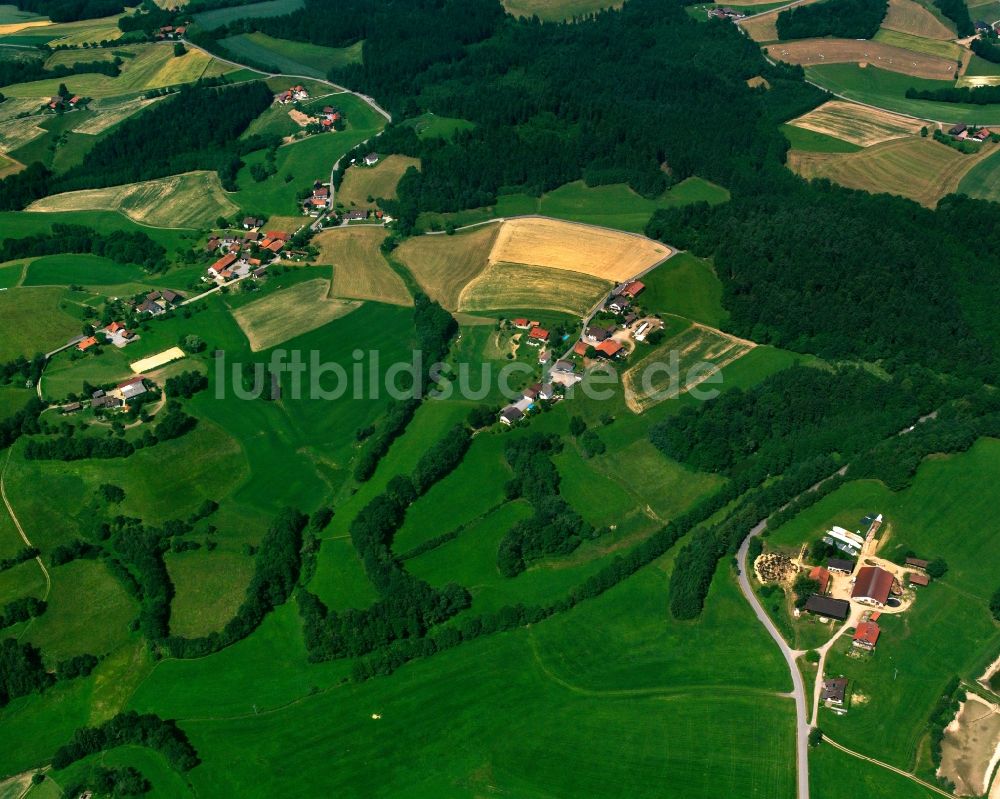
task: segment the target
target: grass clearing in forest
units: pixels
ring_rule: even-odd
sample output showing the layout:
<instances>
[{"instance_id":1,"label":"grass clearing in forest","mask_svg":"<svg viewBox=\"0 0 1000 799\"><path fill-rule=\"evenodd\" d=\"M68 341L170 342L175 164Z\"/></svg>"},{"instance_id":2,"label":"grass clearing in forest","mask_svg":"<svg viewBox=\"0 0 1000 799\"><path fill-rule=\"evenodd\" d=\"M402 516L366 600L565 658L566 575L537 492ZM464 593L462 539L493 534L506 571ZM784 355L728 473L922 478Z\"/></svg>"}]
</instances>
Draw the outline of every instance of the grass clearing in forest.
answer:
<instances>
[{"instance_id":1,"label":"grass clearing in forest","mask_svg":"<svg viewBox=\"0 0 1000 799\"><path fill-rule=\"evenodd\" d=\"M353 166L346 171L342 185L336 192L335 198L338 205L367 207L380 198L391 199L396 198L396 187L400 179L407 169L412 166L419 169L420 164L419 159L393 154L382 159L373 167Z\"/></svg>"},{"instance_id":2,"label":"grass clearing in forest","mask_svg":"<svg viewBox=\"0 0 1000 799\"><path fill-rule=\"evenodd\" d=\"M188 637L197 637L221 630L234 616L245 595L245 590L253 573L254 561L252 556L241 552L207 551L203 548L192 552L168 553L165 558L175 593L171 603L170 634Z\"/></svg>"},{"instance_id":3,"label":"grass clearing in forest","mask_svg":"<svg viewBox=\"0 0 1000 799\"><path fill-rule=\"evenodd\" d=\"M305 0L265 0L260 2L237 6L212 9L195 14L194 21L198 26L206 30L210 30L240 19L263 18L288 15L302 8Z\"/></svg>"},{"instance_id":4,"label":"grass clearing in forest","mask_svg":"<svg viewBox=\"0 0 1000 799\"><path fill-rule=\"evenodd\" d=\"M589 15L608 8L619 8L622 4L622 0L502 0L503 8L514 17L525 17L530 18L535 16L544 21L562 21L576 17Z\"/></svg>"},{"instance_id":5,"label":"grass clearing in forest","mask_svg":"<svg viewBox=\"0 0 1000 799\"><path fill-rule=\"evenodd\" d=\"M217 172L195 171L147 181L97 189L88 189L58 194L38 200L28 207L28 211L47 212L90 210L105 210L118 211L139 223L161 227L186 228L197 228L210 225L220 216L230 216L239 209L223 190Z\"/></svg>"},{"instance_id":6,"label":"grass clearing in forest","mask_svg":"<svg viewBox=\"0 0 1000 799\"><path fill-rule=\"evenodd\" d=\"M399 305L412 305L412 299L403 280L390 266L381 253L380 246L388 234L382 227L357 226L336 228L324 231L314 238L313 243L319 250L318 264L332 264L333 273L330 297L376 301Z\"/></svg>"},{"instance_id":7,"label":"grass clearing in forest","mask_svg":"<svg viewBox=\"0 0 1000 799\"><path fill-rule=\"evenodd\" d=\"M966 174L978 164L983 162L995 151L995 145L982 144L979 153L965 154L929 138L910 138L877 144L859 152L844 154L812 153L794 151L789 154L788 167L806 179L825 178L850 188L860 189L873 193L890 193L910 198L928 207L934 207L940 198L957 190Z\"/></svg>"},{"instance_id":8,"label":"grass clearing in forest","mask_svg":"<svg viewBox=\"0 0 1000 799\"><path fill-rule=\"evenodd\" d=\"M862 147L867 147L897 138L905 138L919 134L923 121L841 100L832 100L787 123L791 126L829 136Z\"/></svg>"},{"instance_id":9,"label":"grass clearing in forest","mask_svg":"<svg viewBox=\"0 0 1000 799\"><path fill-rule=\"evenodd\" d=\"M276 68L280 72L288 74L307 75L324 80L331 69L343 67L361 62L363 41L347 47L335 48L271 37L265 33L255 32L230 36L220 40L221 44L235 56L234 60Z\"/></svg>"},{"instance_id":10,"label":"grass clearing in forest","mask_svg":"<svg viewBox=\"0 0 1000 799\"><path fill-rule=\"evenodd\" d=\"M90 254L64 254L38 257L32 260L28 266L22 286L48 286L57 285L68 286L74 284L93 286L109 286L141 281L146 273L137 266L119 264L107 258Z\"/></svg>"},{"instance_id":11,"label":"grass clearing in forest","mask_svg":"<svg viewBox=\"0 0 1000 799\"><path fill-rule=\"evenodd\" d=\"M233 310L233 316L248 339L251 350L255 352L270 348L348 314L360 307L361 302L333 299L329 298L330 282L322 279L312 279L270 293Z\"/></svg>"}]
</instances>

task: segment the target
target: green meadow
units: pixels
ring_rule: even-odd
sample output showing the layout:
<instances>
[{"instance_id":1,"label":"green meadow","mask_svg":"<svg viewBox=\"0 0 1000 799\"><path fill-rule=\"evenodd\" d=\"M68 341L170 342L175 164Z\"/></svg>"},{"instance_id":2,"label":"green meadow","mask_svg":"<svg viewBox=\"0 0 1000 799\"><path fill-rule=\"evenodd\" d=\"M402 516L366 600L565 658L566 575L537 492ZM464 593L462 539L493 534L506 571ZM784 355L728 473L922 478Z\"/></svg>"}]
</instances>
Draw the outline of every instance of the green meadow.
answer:
<instances>
[{"instance_id":1,"label":"green meadow","mask_svg":"<svg viewBox=\"0 0 1000 799\"><path fill-rule=\"evenodd\" d=\"M257 32L227 37L219 41L234 57L235 61L247 61L265 66L277 67L279 72L325 79L330 70L361 62L362 42L343 48L333 48L279 39Z\"/></svg>"},{"instance_id":2,"label":"green meadow","mask_svg":"<svg viewBox=\"0 0 1000 799\"><path fill-rule=\"evenodd\" d=\"M194 15L194 22L203 29L210 30L240 19L260 18L287 15L303 7L303 0L264 0L264 2L251 3L246 5L208 10Z\"/></svg>"},{"instance_id":3,"label":"green meadow","mask_svg":"<svg viewBox=\"0 0 1000 799\"><path fill-rule=\"evenodd\" d=\"M449 139L455 132L474 128L474 124L466 120L441 116L428 112L417 117L406 120L402 123L414 127L419 138L442 138Z\"/></svg>"},{"instance_id":4,"label":"green meadow","mask_svg":"<svg viewBox=\"0 0 1000 799\"><path fill-rule=\"evenodd\" d=\"M935 799L939 794L932 792L908 779L879 766L851 756L828 745L821 745L809 752L811 796L815 799L850 799L861 796L871 799L896 799L904 796L908 799Z\"/></svg>"},{"instance_id":5,"label":"green meadow","mask_svg":"<svg viewBox=\"0 0 1000 799\"><path fill-rule=\"evenodd\" d=\"M996 157L999 153L995 153L975 166L963 177L957 190L974 198L996 202L1000 202L1000 158Z\"/></svg>"},{"instance_id":6,"label":"green meadow","mask_svg":"<svg viewBox=\"0 0 1000 799\"><path fill-rule=\"evenodd\" d=\"M27 286L65 285L76 284L92 286L110 286L143 280L145 273L142 269L133 265L122 265L103 257L87 254L67 254L63 255L44 256L33 260L29 265L22 285Z\"/></svg>"},{"instance_id":7,"label":"green meadow","mask_svg":"<svg viewBox=\"0 0 1000 799\"><path fill-rule=\"evenodd\" d=\"M0 292L0 317L4 323L4 336L0 338L0 363L22 355L27 357L56 348L80 332L83 323L68 312L67 293L65 289L45 287L22 288L18 287Z\"/></svg>"},{"instance_id":8,"label":"green meadow","mask_svg":"<svg viewBox=\"0 0 1000 799\"><path fill-rule=\"evenodd\" d=\"M907 99L904 94L908 88L925 89L947 88L955 84L951 81L917 78L871 66L862 68L854 64L823 64L805 67L806 77L823 88L848 99L877 106L885 109L928 119L991 125L1000 123L1000 109L994 106L948 103Z\"/></svg>"},{"instance_id":9,"label":"green meadow","mask_svg":"<svg viewBox=\"0 0 1000 799\"><path fill-rule=\"evenodd\" d=\"M859 145L825 134L786 124L781 127L782 132L789 143L792 149L809 152L832 153L845 153L856 152L862 149Z\"/></svg>"},{"instance_id":10,"label":"green meadow","mask_svg":"<svg viewBox=\"0 0 1000 799\"><path fill-rule=\"evenodd\" d=\"M710 262L686 252L680 252L642 278L646 289L641 296L641 304L651 312L672 314L713 327L720 327L729 316L722 305L722 284L718 279Z\"/></svg>"}]
</instances>

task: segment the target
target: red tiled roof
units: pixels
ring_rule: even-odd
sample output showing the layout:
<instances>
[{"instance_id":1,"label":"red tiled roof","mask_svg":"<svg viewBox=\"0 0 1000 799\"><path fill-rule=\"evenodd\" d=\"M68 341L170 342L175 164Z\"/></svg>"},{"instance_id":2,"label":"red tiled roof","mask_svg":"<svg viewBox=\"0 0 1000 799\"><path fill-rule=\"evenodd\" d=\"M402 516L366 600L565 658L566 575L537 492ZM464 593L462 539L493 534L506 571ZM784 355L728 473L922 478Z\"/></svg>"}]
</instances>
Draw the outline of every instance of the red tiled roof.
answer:
<instances>
[{"instance_id":1,"label":"red tiled roof","mask_svg":"<svg viewBox=\"0 0 1000 799\"><path fill-rule=\"evenodd\" d=\"M573 350L575 354L582 356L585 355L588 347L587 343L583 341L578 341L574 346Z\"/></svg>"},{"instance_id":2,"label":"red tiled roof","mask_svg":"<svg viewBox=\"0 0 1000 799\"><path fill-rule=\"evenodd\" d=\"M914 585L925 586L929 585L930 579L927 575L918 573L910 573L908 576L908 582Z\"/></svg>"},{"instance_id":3,"label":"red tiled roof","mask_svg":"<svg viewBox=\"0 0 1000 799\"><path fill-rule=\"evenodd\" d=\"M815 566L808 575L810 579L817 580L819 583L821 593L825 594L829 585L830 575L829 571L825 568L821 566Z\"/></svg>"},{"instance_id":4,"label":"red tiled roof","mask_svg":"<svg viewBox=\"0 0 1000 799\"><path fill-rule=\"evenodd\" d=\"M612 357L622 350L623 347L621 343L612 339L608 339L595 346L596 351L608 357Z\"/></svg>"},{"instance_id":5,"label":"red tiled roof","mask_svg":"<svg viewBox=\"0 0 1000 799\"><path fill-rule=\"evenodd\" d=\"M282 249L284 245L284 241L278 240L274 240L268 245L267 249L273 252L277 253Z\"/></svg>"},{"instance_id":6,"label":"red tiled roof","mask_svg":"<svg viewBox=\"0 0 1000 799\"><path fill-rule=\"evenodd\" d=\"M98 344L97 338L92 337L87 337L79 342L77 345L78 350L83 351L93 346Z\"/></svg>"},{"instance_id":7,"label":"red tiled roof","mask_svg":"<svg viewBox=\"0 0 1000 799\"><path fill-rule=\"evenodd\" d=\"M123 389L133 384L140 383L144 380L144 376L140 375L120 383L117 385L117 389Z\"/></svg>"},{"instance_id":8,"label":"red tiled roof","mask_svg":"<svg viewBox=\"0 0 1000 799\"><path fill-rule=\"evenodd\" d=\"M125 329L125 325L121 323L117 322L113 322L104 329L108 332L112 334Z\"/></svg>"},{"instance_id":9,"label":"red tiled roof","mask_svg":"<svg viewBox=\"0 0 1000 799\"><path fill-rule=\"evenodd\" d=\"M549 331L537 326L531 329L529 333L529 338L538 340L547 341L549 336Z\"/></svg>"},{"instance_id":10,"label":"red tiled roof","mask_svg":"<svg viewBox=\"0 0 1000 799\"><path fill-rule=\"evenodd\" d=\"M869 644L874 647L880 634L880 629L878 625L871 621L859 623L852 640Z\"/></svg>"},{"instance_id":11,"label":"red tiled roof","mask_svg":"<svg viewBox=\"0 0 1000 799\"><path fill-rule=\"evenodd\" d=\"M234 253L227 253L215 262L210 268L211 269L217 272L221 272L237 260L237 255Z\"/></svg>"},{"instance_id":12,"label":"red tiled roof","mask_svg":"<svg viewBox=\"0 0 1000 799\"><path fill-rule=\"evenodd\" d=\"M281 231L268 231L266 234L267 237L273 240L287 241L291 238L291 234Z\"/></svg>"},{"instance_id":13,"label":"red tiled roof","mask_svg":"<svg viewBox=\"0 0 1000 799\"><path fill-rule=\"evenodd\" d=\"M893 574L879 567L867 566L861 568L858 572L855 584L851 595L851 599L870 599L884 605L888 599L894 579Z\"/></svg>"},{"instance_id":14,"label":"red tiled roof","mask_svg":"<svg viewBox=\"0 0 1000 799\"><path fill-rule=\"evenodd\" d=\"M519 327L524 327L528 326L528 320L525 318L516 318L512 320L513 325Z\"/></svg>"},{"instance_id":15,"label":"red tiled roof","mask_svg":"<svg viewBox=\"0 0 1000 799\"><path fill-rule=\"evenodd\" d=\"M623 288L622 293L626 294L632 297L636 296L643 291L645 287L643 283L639 281L631 281Z\"/></svg>"}]
</instances>

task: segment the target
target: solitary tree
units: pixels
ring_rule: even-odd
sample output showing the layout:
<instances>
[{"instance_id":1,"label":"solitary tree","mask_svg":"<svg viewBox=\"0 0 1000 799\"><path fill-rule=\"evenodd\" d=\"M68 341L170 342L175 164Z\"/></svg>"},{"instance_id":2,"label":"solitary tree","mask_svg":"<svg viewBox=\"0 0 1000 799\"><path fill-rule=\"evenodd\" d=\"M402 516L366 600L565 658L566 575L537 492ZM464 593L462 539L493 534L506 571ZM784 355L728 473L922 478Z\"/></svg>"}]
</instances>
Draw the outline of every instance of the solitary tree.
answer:
<instances>
[{"instance_id":1,"label":"solitary tree","mask_svg":"<svg viewBox=\"0 0 1000 799\"><path fill-rule=\"evenodd\" d=\"M182 42L175 42L173 49L173 53L175 57L183 56L187 52L185 47Z\"/></svg>"}]
</instances>

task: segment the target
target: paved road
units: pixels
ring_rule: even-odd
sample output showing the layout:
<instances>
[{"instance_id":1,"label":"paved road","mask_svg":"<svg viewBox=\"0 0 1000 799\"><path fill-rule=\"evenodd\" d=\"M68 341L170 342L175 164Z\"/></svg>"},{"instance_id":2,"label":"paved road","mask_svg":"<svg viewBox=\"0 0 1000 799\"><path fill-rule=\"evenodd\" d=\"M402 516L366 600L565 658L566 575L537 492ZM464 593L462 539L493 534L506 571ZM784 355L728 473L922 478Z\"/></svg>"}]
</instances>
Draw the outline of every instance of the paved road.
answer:
<instances>
[{"instance_id":1,"label":"paved road","mask_svg":"<svg viewBox=\"0 0 1000 799\"><path fill-rule=\"evenodd\" d=\"M796 712L797 794L797 799L809 799L809 786L808 741L810 729L807 714L807 704L804 683L796 659L804 653L799 650L791 650L760 603L750 584L747 574L747 553L751 539L761 534L766 526L766 520L762 520L750 532L741 545L737 555L740 588L759 620L777 644L787 664L792 680Z\"/></svg>"}]
</instances>

